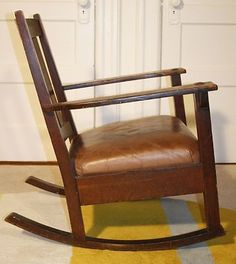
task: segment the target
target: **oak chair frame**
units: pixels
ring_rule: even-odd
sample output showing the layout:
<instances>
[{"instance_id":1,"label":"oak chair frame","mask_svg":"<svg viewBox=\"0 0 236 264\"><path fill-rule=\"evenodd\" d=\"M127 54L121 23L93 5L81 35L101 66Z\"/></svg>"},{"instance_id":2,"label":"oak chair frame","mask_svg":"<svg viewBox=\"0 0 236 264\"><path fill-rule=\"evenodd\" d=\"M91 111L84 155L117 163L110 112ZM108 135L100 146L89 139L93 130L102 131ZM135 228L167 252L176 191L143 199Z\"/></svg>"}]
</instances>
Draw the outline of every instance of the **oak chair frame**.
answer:
<instances>
[{"instance_id":1,"label":"oak chair frame","mask_svg":"<svg viewBox=\"0 0 236 264\"><path fill-rule=\"evenodd\" d=\"M217 90L217 86L213 82L198 83L187 85L181 85L181 74L186 72L184 68L171 69L91 81L72 85L62 85L39 14L34 15L32 19L25 19L23 11L15 11L17 25L20 33L45 120L55 152L63 181L64 187L54 185L31 176L27 182L45 190L60 194L65 196L67 203L72 233L59 230L36 222L16 213L11 213L5 220L10 223L35 234L57 241L76 246L91 248L119 250L150 250L174 248L210 239L225 234L220 222L215 166L210 115L208 92ZM77 177L73 163L69 156L64 140L72 138L77 133L70 110L107 105L125 103L167 97L174 97L175 115L186 124L186 119L183 96L191 93L194 97L198 140L199 144L200 162L192 165L161 169L148 169L144 172L134 171L125 171L119 175L122 181L114 194L110 195L110 198L93 195L93 190L99 188L108 194L107 186L112 189L117 183L117 175L107 174L99 176L99 187L96 177L82 178ZM121 240L103 239L86 236L82 218L81 205L155 198L168 196L194 193L203 193L205 208L206 228L184 234L162 238L142 240ZM77 89L94 86L164 76L170 76L172 87L141 92L75 101L67 101L64 90ZM131 183L134 188L143 190L133 196L127 195L127 188ZM166 188L169 182L170 187ZM155 188L152 187L154 182Z\"/></svg>"}]
</instances>

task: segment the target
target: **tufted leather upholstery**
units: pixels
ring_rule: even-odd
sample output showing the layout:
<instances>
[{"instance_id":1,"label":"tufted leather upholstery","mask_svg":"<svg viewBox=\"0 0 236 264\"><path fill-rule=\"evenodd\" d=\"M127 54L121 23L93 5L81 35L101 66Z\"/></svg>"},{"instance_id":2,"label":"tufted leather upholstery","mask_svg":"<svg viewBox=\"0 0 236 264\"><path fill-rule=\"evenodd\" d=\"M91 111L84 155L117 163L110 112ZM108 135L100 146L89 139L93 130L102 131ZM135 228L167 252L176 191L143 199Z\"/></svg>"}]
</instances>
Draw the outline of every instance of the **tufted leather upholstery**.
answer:
<instances>
[{"instance_id":1,"label":"tufted leather upholstery","mask_svg":"<svg viewBox=\"0 0 236 264\"><path fill-rule=\"evenodd\" d=\"M74 158L76 171L79 176L84 176L90 174L116 172L127 170L139 170L143 168L151 168L172 166L199 162L199 156L197 139L195 137L184 124L184 123L175 117L169 116L156 116L142 119L127 121L112 123L83 133L78 137L73 140L70 151L71 156Z\"/></svg>"}]
</instances>

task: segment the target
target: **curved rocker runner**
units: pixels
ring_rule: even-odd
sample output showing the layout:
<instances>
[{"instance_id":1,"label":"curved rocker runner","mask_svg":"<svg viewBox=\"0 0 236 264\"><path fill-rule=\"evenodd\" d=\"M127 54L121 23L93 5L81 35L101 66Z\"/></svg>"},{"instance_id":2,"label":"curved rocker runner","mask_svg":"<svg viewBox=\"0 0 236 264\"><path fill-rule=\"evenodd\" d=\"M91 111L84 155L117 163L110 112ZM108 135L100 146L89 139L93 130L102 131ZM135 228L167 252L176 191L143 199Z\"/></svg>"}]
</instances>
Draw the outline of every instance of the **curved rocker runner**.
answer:
<instances>
[{"instance_id":1,"label":"curved rocker runner","mask_svg":"<svg viewBox=\"0 0 236 264\"><path fill-rule=\"evenodd\" d=\"M65 195L65 193L64 188L60 186L43 180L33 176L29 176L26 180L25 182L31 185L39 188L49 192L61 195Z\"/></svg>"},{"instance_id":2,"label":"curved rocker runner","mask_svg":"<svg viewBox=\"0 0 236 264\"><path fill-rule=\"evenodd\" d=\"M148 250L167 249L178 248L176 247L190 244L194 242L198 242L213 238L217 235L223 235L224 233L223 229L218 231L219 233L207 231L206 229L202 229L194 232L190 232L186 234L182 235L173 236L165 238L152 239L142 240L116 240L95 238L86 236L84 241L74 239L72 233L67 232L56 229L39 223L31 220L20 215L15 213L11 213L6 219L6 221L19 227L25 230L49 239L71 245L89 248L94 248L116 250Z\"/></svg>"}]
</instances>

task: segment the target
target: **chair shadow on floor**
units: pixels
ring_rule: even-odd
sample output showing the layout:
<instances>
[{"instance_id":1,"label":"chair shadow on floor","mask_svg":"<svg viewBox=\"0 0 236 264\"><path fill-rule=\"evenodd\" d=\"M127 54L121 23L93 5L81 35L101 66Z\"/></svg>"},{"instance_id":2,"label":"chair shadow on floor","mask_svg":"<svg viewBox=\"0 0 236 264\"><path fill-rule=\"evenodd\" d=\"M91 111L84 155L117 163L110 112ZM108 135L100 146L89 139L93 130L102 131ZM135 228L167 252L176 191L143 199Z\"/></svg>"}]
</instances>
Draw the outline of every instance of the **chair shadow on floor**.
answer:
<instances>
[{"instance_id":1,"label":"chair shadow on floor","mask_svg":"<svg viewBox=\"0 0 236 264\"><path fill-rule=\"evenodd\" d=\"M160 237L168 235L171 235L169 223L162 204L161 200L148 200L150 201L116 203L101 205L94 205L92 209L92 214L93 222L87 231L88 236L108 238L109 234L115 235L114 239L139 239L139 235L147 238ZM212 245L233 244L236 237L236 211L228 209L221 208L222 223L226 231L226 235L218 238L213 239L207 242L208 245ZM165 198L164 200L168 202L171 201L171 206L184 206L183 210L188 208L197 228L205 228L203 216L204 216L204 208L202 204L192 201L188 201L172 198ZM191 218L189 222L184 215L177 217L177 222L173 222L170 224L183 226L183 233L186 231L184 226L188 226L192 224ZM206 246L206 243L198 243L190 247L199 247ZM114 228L118 228L120 231L108 231Z\"/></svg>"}]
</instances>

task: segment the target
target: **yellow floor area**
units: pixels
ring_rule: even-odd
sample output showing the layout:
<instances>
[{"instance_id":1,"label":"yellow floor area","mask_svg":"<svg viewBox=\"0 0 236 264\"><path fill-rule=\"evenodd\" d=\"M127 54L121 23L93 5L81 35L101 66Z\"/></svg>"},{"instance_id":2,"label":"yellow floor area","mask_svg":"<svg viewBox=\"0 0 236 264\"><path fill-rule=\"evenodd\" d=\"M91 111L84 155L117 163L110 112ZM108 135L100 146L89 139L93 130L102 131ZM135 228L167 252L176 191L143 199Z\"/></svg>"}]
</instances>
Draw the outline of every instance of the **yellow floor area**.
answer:
<instances>
[{"instance_id":1,"label":"yellow floor area","mask_svg":"<svg viewBox=\"0 0 236 264\"><path fill-rule=\"evenodd\" d=\"M217 171L218 185L220 202L222 223L226 231L226 236L202 243L176 250L137 252L116 252L105 250L93 250L76 248L47 240L28 233L3 221L7 214L14 211L39 222L69 231L68 216L64 198L42 191L24 183L27 176L33 175L60 185L61 183L57 166L11 166L1 165L0 170L0 263L9 264L13 263L54 264L113 264L124 263L147 264L166 263L209 264L213 263L220 264L236 264L236 165L217 165ZM83 213L86 224L86 231L89 236L108 237L116 239L132 239L160 237L190 230L194 228L198 228L203 225L201 215L201 197L193 195L159 200L125 203L121 203L83 207Z\"/></svg>"}]
</instances>

